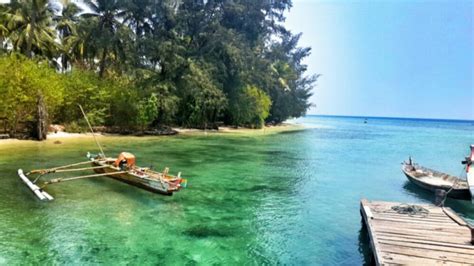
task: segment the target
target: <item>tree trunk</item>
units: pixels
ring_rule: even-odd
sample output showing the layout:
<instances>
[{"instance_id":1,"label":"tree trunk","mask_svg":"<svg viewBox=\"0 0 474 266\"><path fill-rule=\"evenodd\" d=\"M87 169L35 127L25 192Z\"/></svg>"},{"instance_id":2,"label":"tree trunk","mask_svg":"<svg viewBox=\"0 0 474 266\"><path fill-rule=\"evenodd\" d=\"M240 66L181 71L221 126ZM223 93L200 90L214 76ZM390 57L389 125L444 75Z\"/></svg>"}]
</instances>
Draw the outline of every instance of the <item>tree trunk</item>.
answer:
<instances>
[{"instance_id":1,"label":"tree trunk","mask_svg":"<svg viewBox=\"0 0 474 266\"><path fill-rule=\"evenodd\" d=\"M67 70L68 60L66 55L64 53L61 57L61 61L62 73L65 73Z\"/></svg>"},{"instance_id":2,"label":"tree trunk","mask_svg":"<svg viewBox=\"0 0 474 266\"><path fill-rule=\"evenodd\" d=\"M100 64L99 71L99 77L102 78L105 70L106 62L107 48L104 48Z\"/></svg>"},{"instance_id":3,"label":"tree trunk","mask_svg":"<svg viewBox=\"0 0 474 266\"><path fill-rule=\"evenodd\" d=\"M47 113L42 94L39 94L38 97L37 104L36 125L36 136L37 140L46 140L47 136Z\"/></svg>"},{"instance_id":4,"label":"tree trunk","mask_svg":"<svg viewBox=\"0 0 474 266\"><path fill-rule=\"evenodd\" d=\"M26 54L28 58L32 58L32 43L33 35L35 30L36 22L36 10L33 10L32 16L31 17L30 30L28 33L27 43Z\"/></svg>"}]
</instances>

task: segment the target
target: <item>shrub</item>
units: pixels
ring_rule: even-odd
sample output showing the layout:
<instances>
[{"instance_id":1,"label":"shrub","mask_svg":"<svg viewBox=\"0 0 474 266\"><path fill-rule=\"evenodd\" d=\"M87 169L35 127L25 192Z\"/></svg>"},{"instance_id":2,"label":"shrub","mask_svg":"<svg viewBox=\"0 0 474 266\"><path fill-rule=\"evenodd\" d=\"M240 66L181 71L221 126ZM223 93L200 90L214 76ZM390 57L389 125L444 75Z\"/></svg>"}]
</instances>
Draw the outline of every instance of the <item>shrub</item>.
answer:
<instances>
[{"instance_id":1,"label":"shrub","mask_svg":"<svg viewBox=\"0 0 474 266\"><path fill-rule=\"evenodd\" d=\"M110 103L112 91L114 88L114 82L110 80L100 80L95 73L89 71L77 70L76 69L72 72L68 73L63 76L65 86L64 95L64 102L58 112L60 115L56 116L59 118L57 122L64 123L69 123L83 119L83 115L78 107L78 103L82 106L88 117L92 125L103 125L109 113Z\"/></svg>"},{"instance_id":2,"label":"shrub","mask_svg":"<svg viewBox=\"0 0 474 266\"><path fill-rule=\"evenodd\" d=\"M157 118L158 114L158 99L154 93L150 96L150 97L144 100L140 101L137 105L137 121L142 131L147 127Z\"/></svg>"},{"instance_id":3,"label":"shrub","mask_svg":"<svg viewBox=\"0 0 474 266\"><path fill-rule=\"evenodd\" d=\"M239 124L243 124L249 126L253 128L263 128L265 119L268 117L271 104L271 100L269 96L264 92L258 88L254 86L247 85L238 95L238 101L231 107L233 112L232 112L234 123Z\"/></svg>"},{"instance_id":4,"label":"shrub","mask_svg":"<svg viewBox=\"0 0 474 266\"><path fill-rule=\"evenodd\" d=\"M34 120L39 95L43 95L45 105L51 120L55 119L54 115L59 106L62 104L64 89L64 84L61 75L48 65L48 62L44 61L28 59L21 55L15 53L0 58L0 93L3 97L0 97L0 117L6 117L10 129L14 134L20 122L25 122Z\"/></svg>"}]
</instances>

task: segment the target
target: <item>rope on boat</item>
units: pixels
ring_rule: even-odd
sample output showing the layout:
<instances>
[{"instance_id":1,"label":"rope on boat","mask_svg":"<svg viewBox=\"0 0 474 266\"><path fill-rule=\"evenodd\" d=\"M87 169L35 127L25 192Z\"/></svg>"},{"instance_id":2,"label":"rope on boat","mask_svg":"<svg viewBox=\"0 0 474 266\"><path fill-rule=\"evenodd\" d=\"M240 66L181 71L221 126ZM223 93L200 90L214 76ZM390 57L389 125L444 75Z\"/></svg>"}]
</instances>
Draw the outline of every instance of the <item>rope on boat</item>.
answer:
<instances>
[{"instance_id":1,"label":"rope on boat","mask_svg":"<svg viewBox=\"0 0 474 266\"><path fill-rule=\"evenodd\" d=\"M444 206L444 204L446 200L448 195L454 188L457 184L459 180L460 179L456 179L455 181L449 190L447 191L446 192L443 198L437 206L440 207ZM465 174L466 167L464 167L462 171L462 173L464 172ZM463 174L459 175L460 176Z\"/></svg>"},{"instance_id":2,"label":"rope on boat","mask_svg":"<svg viewBox=\"0 0 474 266\"><path fill-rule=\"evenodd\" d=\"M454 188L458 181L457 179L453 184L451 188L447 191L446 192L443 198L437 206L439 207L444 206L444 204L447 198L447 196Z\"/></svg>"},{"instance_id":3,"label":"rope on boat","mask_svg":"<svg viewBox=\"0 0 474 266\"><path fill-rule=\"evenodd\" d=\"M95 177L105 176L121 174L127 173L127 171L119 171L121 172L106 173L89 175L83 176L79 176L67 178L60 178L52 179L49 181L44 182L41 188L44 188L45 186L50 184L62 182L69 181L86 178Z\"/></svg>"},{"instance_id":4,"label":"rope on boat","mask_svg":"<svg viewBox=\"0 0 474 266\"><path fill-rule=\"evenodd\" d=\"M36 184L36 182L45 174L42 174L38 175L39 176L35 179L34 179L32 183L35 184ZM28 172L27 176L29 174Z\"/></svg>"},{"instance_id":5,"label":"rope on boat","mask_svg":"<svg viewBox=\"0 0 474 266\"><path fill-rule=\"evenodd\" d=\"M400 214L407 214L411 216L416 215L421 215L425 216L429 214L429 210L417 205L402 204L394 206L393 206L390 208Z\"/></svg>"},{"instance_id":6,"label":"rope on boat","mask_svg":"<svg viewBox=\"0 0 474 266\"><path fill-rule=\"evenodd\" d=\"M448 195L454 188L457 184L459 180L458 178L453 184L450 189L445 192L447 193L445 193L443 198L439 203L437 206L440 207L444 206L444 204L446 200Z\"/></svg>"}]
</instances>

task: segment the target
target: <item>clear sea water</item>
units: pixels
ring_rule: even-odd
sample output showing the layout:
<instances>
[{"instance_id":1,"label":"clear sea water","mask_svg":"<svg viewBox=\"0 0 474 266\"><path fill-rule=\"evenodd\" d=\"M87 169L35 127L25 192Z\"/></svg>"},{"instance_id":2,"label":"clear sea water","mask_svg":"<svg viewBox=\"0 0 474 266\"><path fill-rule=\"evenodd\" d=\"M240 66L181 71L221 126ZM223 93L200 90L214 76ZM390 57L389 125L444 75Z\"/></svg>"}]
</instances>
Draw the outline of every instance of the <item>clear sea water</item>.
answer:
<instances>
[{"instance_id":1,"label":"clear sea water","mask_svg":"<svg viewBox=\"0 0 474 266\"><path fill-rule=\"evenodd\" d=\"M189 181L189 187L171 197L153 194L107 178L87 179L53 185L47 189L56 199L51 203L38 202L15 174L17 169L44 168L83 160L86 152L96 150L92 138L63 139L61 145L50 142L0 143L0 170L3 190L0 194L0 265L48 264L89 265L245 265L278 264L301 265L360 265L370 260L370 250L359 212L360 198L417 203L431 203L435 196L408 183L400 170L400 163L411 154L418 163L455 175L462 174L461 160L468 154L468 146L474 142L474 122L369 118L366 125L363 118L325 117L308 116L294 121L308 126L305 130L271 135L257 134L245 136L228 134L167 137L116 137L100 138L109 156L124 151L136 153L138 163L143 166L153 166L158 170L168 165L173 173L180 171ZM467 201L448 200L447 205L474 223L474 206Z\"/></svg>"}]
</instances>

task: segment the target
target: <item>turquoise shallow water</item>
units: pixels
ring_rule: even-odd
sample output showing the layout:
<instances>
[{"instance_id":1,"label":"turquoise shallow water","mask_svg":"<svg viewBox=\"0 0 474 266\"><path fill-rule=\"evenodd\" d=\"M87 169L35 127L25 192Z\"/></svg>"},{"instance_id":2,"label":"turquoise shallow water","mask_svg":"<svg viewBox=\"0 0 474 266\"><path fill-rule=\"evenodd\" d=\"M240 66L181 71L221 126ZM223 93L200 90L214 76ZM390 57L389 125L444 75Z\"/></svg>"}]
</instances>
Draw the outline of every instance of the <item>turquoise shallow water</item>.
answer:
<instances>
[{"instance_id":1,"label":"turquoise shallow water","mask_svg":"<svg viewBox=\"0 0 474 266\"><path fill-rule=\"evenodd\" d=\"M49 203L38 202L16 176L16 168L28 169L65 164L82 160L86 151L96 151L91 137L75 140L64 139L62 144L32 142L0 145L0 170L3 186L0 201L0 264L71 264L206 265L215 264L238 265L269 264L354 265L363 264L369 257L368 245L359 212L359 199L364 199L426 203L432 202L434 196L409 184L400 170L400 163L410 155L424 165L457 175L462 172L461 161L468 151L468 145L474 142L474 122L463 122L381 119L369 118L366 125L361 118L309 117L295 120L308 126L307 130L271 135L254 135L250 136L218 135L140 138L134 137L112 137L101 140L109 156L124 150L135 153L139 164L160 169L169 165L173 174L180 170L189 181L189 188L169 197L153 194L107 178L89 179L54 185L47 189L56 199ZM466 201L447 200L447 205L474 223L474 206Z\"/></svg>"}]
</instances>

